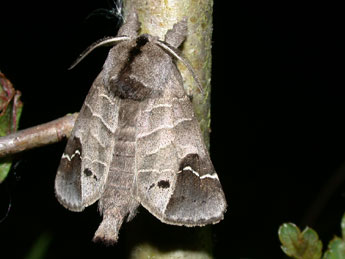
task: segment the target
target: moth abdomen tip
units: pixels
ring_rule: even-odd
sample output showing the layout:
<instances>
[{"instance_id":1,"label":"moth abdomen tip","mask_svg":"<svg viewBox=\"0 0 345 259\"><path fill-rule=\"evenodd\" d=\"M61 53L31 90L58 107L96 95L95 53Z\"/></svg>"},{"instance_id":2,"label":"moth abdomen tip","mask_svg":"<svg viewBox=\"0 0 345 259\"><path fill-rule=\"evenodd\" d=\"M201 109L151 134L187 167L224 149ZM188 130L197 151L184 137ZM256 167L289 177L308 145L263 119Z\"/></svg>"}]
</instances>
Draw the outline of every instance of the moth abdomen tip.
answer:
<instances>
[{"instance_id":1,"label":"moth abdomen tip","mask_svg":"<svg viewBox=\"0 0 345 259\"><path fill-rule=\"evenodd\" d=\"M107 238L104 236L97 236L95 235L92 240L93 242L98 243L102 243L106 246L112 246L116 244L117 242L117 238L115 239L111 239Z\"/></svg>"},{"instance_id":2,"label":"moth abdomen tip","mask_svg":"<svg viewBox=\"0 0 345 259\"><path fill-rule=\"evenodd\" d=\"M118 231L121 225L122 221L120 223L116 218L112 217L108 217L104 215L103 216L103 220L97 230L93 238L94 243L95 242L101 242L107 245L108 246L114 245L117 241L119 232Z\"/></svg>"}]
</instances>

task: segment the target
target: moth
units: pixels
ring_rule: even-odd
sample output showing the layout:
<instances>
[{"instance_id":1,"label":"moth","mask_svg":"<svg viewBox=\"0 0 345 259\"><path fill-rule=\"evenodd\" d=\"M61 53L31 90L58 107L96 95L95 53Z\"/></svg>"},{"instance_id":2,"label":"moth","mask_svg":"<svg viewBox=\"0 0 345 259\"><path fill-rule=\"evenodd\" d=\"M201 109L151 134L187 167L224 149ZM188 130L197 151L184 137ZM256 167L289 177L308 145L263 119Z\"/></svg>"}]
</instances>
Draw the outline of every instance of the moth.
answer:
<instances>
[{"instance_id":1,"label":"moth","mask_svg":"<svg viewBox=\"0 0 345 259\"><path fill-rule=\"evenodd\" d=\"M191 70L189 63L179 55L177 49L183 42L187 34L187 20L182 20L166 33L164 42L149 34L138 35L140 24L134 12L119 30L117 37L104 39L90 47L77 62L96 47L104 45L114 45L109 53L102 70L94 82L84 102L60 162L55 181L55 191L57 199L63 206L72 211L80 211L99 200L99 211L104 217L94 236L94 241L103 241L107 243L116 243L122 222L132 220L140 204L162 222L175 225L188 226L202 226L222 220L227 206L222 188L205 146L198 122L194 114L192 104L184 89L182 77L175 64L175 58L179 59Z\"/></svg>"}]
</instances>

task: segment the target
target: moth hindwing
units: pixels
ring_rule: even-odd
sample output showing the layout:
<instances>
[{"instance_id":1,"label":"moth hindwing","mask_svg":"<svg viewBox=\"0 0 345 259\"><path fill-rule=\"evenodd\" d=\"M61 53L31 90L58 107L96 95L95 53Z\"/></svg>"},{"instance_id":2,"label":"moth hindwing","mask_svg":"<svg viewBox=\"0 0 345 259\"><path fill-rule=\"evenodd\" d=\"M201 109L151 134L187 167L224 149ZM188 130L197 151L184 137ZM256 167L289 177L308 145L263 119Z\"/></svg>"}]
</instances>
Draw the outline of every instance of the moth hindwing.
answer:
<instances>
[{"instance_id":1,"label":"moth hindwing","mask_svg":"<svg viewBox=\"0 0 345 259\"><path fill-rule=\"evenodd\" d=\"M93 239L113 243L117 241L119 230L124 220L128 221L134 217L138 206L142 205L161 221L169 224L189 226L199 226L220 222L226 209L226 199L204 143L198 122L195 117L191 103L184 90L181 76L174 62L175 51L183 41L187 32L187 24L185 20L177 24L167 33L165 43L150 35L136 35L139 28L137 16L133 13L114 39L106 39L104 44L111 42L116 43L109 53L102 70L94 82L86 98L61 159L55 182L56 197L63 206L73 211L79 211L99 200L99 207L103 219Z\"/></svg>"}]
</instances>

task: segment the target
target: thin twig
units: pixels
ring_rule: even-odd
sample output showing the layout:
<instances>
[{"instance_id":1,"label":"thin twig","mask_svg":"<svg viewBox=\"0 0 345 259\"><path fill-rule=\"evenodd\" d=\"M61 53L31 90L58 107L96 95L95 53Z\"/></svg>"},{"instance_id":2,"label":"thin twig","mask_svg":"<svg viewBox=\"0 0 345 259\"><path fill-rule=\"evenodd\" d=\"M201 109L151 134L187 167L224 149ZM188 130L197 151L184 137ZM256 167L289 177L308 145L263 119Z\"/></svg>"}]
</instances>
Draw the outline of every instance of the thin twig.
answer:
<instances>
[{"instance_id":1,"label":"thin twig","mask_svg":"<svg viewBox=\"0 0 345 259\"><path fill-rule=\"evenodd\" d=\"M64 138L69 136L71 132L78 113L70 114L50 122L36 126L23 130L17 131L17 132L0 138L0 157L4 157L26 150L42 146L60 141Z\"/></svg>"}]
</instances>

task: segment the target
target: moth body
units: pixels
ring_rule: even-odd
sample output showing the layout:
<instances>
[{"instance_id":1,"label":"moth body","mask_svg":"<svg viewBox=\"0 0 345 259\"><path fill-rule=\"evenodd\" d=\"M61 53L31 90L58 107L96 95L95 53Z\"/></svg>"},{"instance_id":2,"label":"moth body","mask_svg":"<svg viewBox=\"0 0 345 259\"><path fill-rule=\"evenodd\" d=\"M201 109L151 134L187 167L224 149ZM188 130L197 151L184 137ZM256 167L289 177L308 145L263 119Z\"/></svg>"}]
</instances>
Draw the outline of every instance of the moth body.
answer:
<instances>
[{"instance_id":1,"label":"moth body","mask_svg":"<svg viewBox=\"0 0 345 259\"><path fill-rule=\"evenodd\" d=\"M205 146L198 122L194 115L192 104L184 90L182 78L174 62L176 50L183 41L187 32L186 20L177 24L166 35L165 43L148 34L138 36L139 23L134 13L122 27L114 40L117 44L110 50L102 70L94 82L86 98L69 139L58 170L55 183L56 197L63 206L73 211L81 211L98 200L103 219L93 239L113 243L117 241L119 230L123 222L133 218L139 205L143 206L161 221L169 224L189 226L200 226L220 222L226 209L226 203L224 193ZM112 42L107 38L106 43Z\"/></svg>"}]
</instances>

